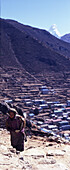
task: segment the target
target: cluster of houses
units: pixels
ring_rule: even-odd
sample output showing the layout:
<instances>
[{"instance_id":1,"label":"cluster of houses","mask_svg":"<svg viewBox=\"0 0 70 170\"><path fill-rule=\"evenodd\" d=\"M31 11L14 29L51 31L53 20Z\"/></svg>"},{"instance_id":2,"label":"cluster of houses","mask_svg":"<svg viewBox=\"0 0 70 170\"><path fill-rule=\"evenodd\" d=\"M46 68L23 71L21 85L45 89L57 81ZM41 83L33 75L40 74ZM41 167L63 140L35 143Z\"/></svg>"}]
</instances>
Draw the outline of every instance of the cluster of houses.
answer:
<instances>
[{"instance_id":1,"label":"cluster of houses","mask_svg":"<svg viewBox=\"0 0 70 170\"><path fill-rule=\"evenodd\" d=\"M41 99L40 101L40 99L36 100L38 99L31 101L32 106L33 106L31 110L30 108L29 115L30 121L36 125L39 130L40 132L40 130L46 133L49 132L47 133L52 133L53 131L53 133L61 136L70 141L70 100L66 100L68 101L66 103L54 102L46 102L46 101ZM29 106L30 102L28 101L24 104Z\"/></svg>"},{"instance_id":2,"label":"cluster of houses","mask_svg":"<svg viewBox=\"0 0 70 170\"><path fill-rule=\"evenodd\" d=\"M64 137L69 140L70 140L70 88L69 90L70 82L70 73L66 73L66 77L68 77L64 79L63 76L59 75L56 82L56 74L55 77L51 74L46 75L47 79L46 78L47 83L45 82L45 78L42 75L36 78L28 73L29 72L25 72L25 70L15 69L10 68L2 70L2 68L0 68L1 75L0 80L0 93L1 93L0 97L0 101L1 103L4 102L11 104L13 104L22 109L22 111L27 113L28 118L36 126L39 131L51 133L52 132L55 134L59 134L59 135ZM45 83L46 84L48 85L46 87Z\"/></svg>"},{"instance_id":3,"label":"cluster of houses","mask_svg":"<svg viewBox=\"0 0 70 170\"><path fill-rule=\"evenodd\" d=\"M46 95L50 94L51 92L53 95L53 92L55 93L54 89L53 91L47 88L46 86L41 86L40 85L39 90L40 95L38 97L30 98L31 97L27 95L23 97L21 97L21 101L20 102L15 100L14 103L16 102L17 103L22 103L24 109L24 113L27 112L27 116L31 123L33 123L37 129L38 133L41 131L47 133L53 133L57 135L59 135L70 141L70 100L68 100L64 103L62 103L59 101L53 101L47 100ZM8 102L12 103L12 100L8 100L10 101L6 101L4 102ZM35 93L38 91L36 90L35 92L35 88L33 92ZM43 99L41 98L44 96L46 96ZM35 94L36 96L39 94ZM41 96L42 94L42 97ZM35 130L36 132L36 129Z\"/></svg>"}]
</instances>

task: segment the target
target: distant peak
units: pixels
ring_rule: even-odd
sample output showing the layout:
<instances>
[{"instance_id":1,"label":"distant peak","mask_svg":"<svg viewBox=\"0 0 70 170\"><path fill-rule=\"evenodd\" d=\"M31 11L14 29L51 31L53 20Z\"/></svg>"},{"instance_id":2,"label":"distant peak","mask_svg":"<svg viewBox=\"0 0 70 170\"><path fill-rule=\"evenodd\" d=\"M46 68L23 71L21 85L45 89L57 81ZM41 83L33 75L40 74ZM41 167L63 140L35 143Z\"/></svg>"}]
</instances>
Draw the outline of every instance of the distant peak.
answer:
<instances>
[{"instance_id":1,"label":"distant peak","mask_svg":"<svg viewBox=\"0 0 70 170\"><path fill-rule=\"evenodd\" d=\"M49 31L51 34L58 38L62 37L61 36L57 28L56 24L54 24L50 27Z\"/></svg>"}]
</instances>

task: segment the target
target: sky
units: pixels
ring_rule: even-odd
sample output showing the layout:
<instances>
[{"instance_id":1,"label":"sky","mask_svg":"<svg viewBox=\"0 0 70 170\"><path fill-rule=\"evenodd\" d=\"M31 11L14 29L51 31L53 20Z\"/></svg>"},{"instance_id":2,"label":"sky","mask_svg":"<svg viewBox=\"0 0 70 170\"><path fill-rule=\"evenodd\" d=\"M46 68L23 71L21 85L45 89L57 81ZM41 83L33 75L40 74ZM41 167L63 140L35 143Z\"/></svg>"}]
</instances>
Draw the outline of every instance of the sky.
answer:
<instances>
[{"instance_id":1,"label":"sky","mask_svg":"<svg viewBox=\"0 0 70 170\"><path fill-rule=\"evenodd\" d=\"M70 0L0 0L1 18L8 19L12 19L17 21L26 25L29 25L38 28L44 29L48 31L51 26L51 25L56 24L59 32L60 32L61 36L62 35L69 33L70 33Z\"/></svg>"}]
</instances>

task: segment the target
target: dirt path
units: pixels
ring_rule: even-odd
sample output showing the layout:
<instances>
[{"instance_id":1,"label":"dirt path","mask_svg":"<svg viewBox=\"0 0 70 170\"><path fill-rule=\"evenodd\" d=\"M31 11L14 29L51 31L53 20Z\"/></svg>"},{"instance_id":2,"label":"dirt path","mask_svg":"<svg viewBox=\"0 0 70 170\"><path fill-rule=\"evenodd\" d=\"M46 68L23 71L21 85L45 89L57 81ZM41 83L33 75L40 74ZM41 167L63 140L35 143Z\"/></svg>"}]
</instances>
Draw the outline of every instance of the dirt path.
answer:
<instances>
[{"instance_id":1,"label":"dirt path","mask_svg":"<svg viewBox=\"0 0 70 170\"><path fill-rule=\"evenodd\" d=\"M10 145L10 136L8 132L6 130L0 129L0 170L15 170L16 167L16 170L20 170L24 169L29 170L53 170L70 170L70 145L66 144L49 143L46 139L47 138L39 137L32 136L32 138L28 138L27 142L25 142L25 151L20 153L16 154L16 150Z\"/></svg>"}]
</instances>

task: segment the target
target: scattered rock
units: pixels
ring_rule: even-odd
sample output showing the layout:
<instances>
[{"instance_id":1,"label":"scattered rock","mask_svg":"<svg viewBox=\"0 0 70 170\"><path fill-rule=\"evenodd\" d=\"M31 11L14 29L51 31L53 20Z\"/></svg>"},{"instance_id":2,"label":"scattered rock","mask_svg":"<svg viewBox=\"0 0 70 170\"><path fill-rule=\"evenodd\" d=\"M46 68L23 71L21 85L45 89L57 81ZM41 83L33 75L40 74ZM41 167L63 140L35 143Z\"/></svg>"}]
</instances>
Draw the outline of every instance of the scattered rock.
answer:
<instances>
[{"instance_id":1,"label":"scattered rock","mask_svg":"<svg viewBox=\"0 0 70 170\"><path fill-rule=\"evenodd\" d=\"M46 159L45 161L44 159L40 161L39 160L38 164L55 164L56 162L56 160L52 159L50 160Z\"/></svg>"},{"instance_id":2,"label":"scattered rock","mask_svg":"<svg viewBox=\"0 0 70 170\"><path fill-rule=\"evenodd\" d=\"M65 153L63 151L59 150L49 150L46 155L47 156L64 156Z\"/></svg>"},{"instance_id":3,"label":"scattered rock","mask_svg":"<svg viewBox=\"0 0 70 170\"><path fill-rule=\"evenodd\" d=\"M12 153L16 153L16 149L14 148L10 148L12 149L9 149Z\"/></svg>"}]
</instances>

